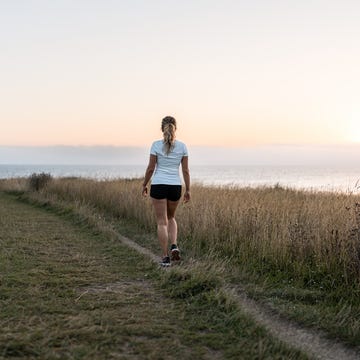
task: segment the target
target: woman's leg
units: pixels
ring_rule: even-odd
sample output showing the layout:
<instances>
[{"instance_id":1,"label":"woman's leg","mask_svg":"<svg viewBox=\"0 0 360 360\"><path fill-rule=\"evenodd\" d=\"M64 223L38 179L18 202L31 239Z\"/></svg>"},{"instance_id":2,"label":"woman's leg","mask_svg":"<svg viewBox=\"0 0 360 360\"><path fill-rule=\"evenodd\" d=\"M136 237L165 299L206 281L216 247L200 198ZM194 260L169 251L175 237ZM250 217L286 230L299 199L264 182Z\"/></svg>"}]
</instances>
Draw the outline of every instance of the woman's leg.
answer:
<instances>
[{"instance_id":1,"label":"woman's leg","mask_svg":"<svg viewBox=\"0 0 360 360\"><path fill-rule=\"evenodd\" d=\"M167 205L167 200L165 199L156 199L152 198L152 200L155 212L157 223L157 230L158 238L160 245L162 249L163 257L168 256L168 228Z\"/></svg>"},{"instance_id":2,"label":"woman's leg","mask_svg":"<svg viewBox=\"0 0 360 360\"><path fill-rule=\"evenodd\" d=\"M169 240L170 240L171 244L177 244L177 223L175 219L175 214L179 201L173 201L167 200L167 215L168 223L167 228Z\"/></svg>"}]
</instances>

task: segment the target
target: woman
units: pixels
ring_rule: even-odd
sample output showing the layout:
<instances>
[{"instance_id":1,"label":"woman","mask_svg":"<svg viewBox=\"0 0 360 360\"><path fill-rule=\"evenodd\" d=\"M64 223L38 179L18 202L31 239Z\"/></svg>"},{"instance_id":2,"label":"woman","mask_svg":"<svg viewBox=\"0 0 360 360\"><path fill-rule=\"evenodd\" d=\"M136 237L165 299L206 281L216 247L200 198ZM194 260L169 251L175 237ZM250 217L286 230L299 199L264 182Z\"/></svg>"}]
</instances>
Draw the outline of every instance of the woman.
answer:
<instances>
[{"instance_id":1,"label":"woman","mask_svg":"<svg viewBox=\"0 0 360 360\"><path fill-rule=\"evenodd\" d=\"M182 184L179 172L179 166L182 165L182 171L185 184L184 202L190 201L190 175L188 165L188 152L185 144L175 139L176 125L176 119L170 116L166 116L162 121L161 128L163 135L163 140L155 141L151 146L149 163L145 175L142 191L143 196L147 196L148 192L147 184L152 177L150 193L156 216L157 224L157 234L162 250L162 266L170 266L170 261L176 261L180 260L180 252L177 243L177 223L175 219L175 213L181 197L182 188ZM168 251L168 244L170 240L171 246L171 260Z\"/></svg>"}]
</instances>

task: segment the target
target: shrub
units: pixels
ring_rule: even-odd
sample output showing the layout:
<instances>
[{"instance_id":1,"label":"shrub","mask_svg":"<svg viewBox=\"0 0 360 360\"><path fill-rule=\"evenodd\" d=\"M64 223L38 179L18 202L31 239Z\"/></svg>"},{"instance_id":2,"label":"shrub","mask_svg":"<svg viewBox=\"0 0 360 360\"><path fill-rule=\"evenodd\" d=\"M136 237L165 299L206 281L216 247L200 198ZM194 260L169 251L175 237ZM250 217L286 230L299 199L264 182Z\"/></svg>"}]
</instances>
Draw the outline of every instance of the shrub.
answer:
<instances>
[{"instance_id":1,"label":"shrub","mask_svg":"<svg viewBox=\"0 0 360 360\"><path fill-rule=\"evenodd\" d=\"M52 178L51 174L42 172L43 173L36 174L38 173L33 173L29 178L29 186L30 190L35 191L39 191L45 187L52 179Z\"/></svg>"}]
</instances>

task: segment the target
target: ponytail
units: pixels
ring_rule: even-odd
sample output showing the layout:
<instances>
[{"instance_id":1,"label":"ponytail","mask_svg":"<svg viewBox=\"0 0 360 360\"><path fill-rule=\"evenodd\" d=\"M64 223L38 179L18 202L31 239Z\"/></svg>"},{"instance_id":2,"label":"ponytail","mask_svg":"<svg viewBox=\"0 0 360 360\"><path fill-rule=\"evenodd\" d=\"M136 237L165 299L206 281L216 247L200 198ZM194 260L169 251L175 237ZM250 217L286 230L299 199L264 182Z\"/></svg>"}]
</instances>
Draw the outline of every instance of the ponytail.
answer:
<instances>
[{"instance_id":1,"label":"ponytail","mask_svg":"<svg viewBox=\"0 0 360 360\"><path fill-rule=\"evenodd\" d=\"M167 156L173 149L175 144L176 119L170 116L166 116L162 121L162 126L161 128L163 132L164 142L164 151Z\"/></svg>"}]
</instances>

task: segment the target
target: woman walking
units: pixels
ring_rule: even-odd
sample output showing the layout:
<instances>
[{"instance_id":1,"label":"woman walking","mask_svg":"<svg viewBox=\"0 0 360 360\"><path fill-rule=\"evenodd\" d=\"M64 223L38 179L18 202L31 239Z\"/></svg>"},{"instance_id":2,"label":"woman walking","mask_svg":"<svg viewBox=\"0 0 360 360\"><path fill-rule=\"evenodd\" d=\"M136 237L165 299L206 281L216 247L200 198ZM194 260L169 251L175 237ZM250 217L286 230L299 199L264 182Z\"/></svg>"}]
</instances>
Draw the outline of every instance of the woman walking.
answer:
<instances>
[{"instance_id":1,"label":"woman walking","mask_svg":"<svg viewBox=\"0 0 360 360\"><path fill-rule=\"evenodd\" d=\"M162 251L162 266L170 266L171 262L180 260L180 251L177 245L177 223L175 219L175 213L181 197L182 189L182 184L179 172L179 168L181 163L183 176L185 184L184 202L190 201L190 175L188 165L188 152L185 144L175 139L176 125L176 119L170 116L166 116L162 121L161 128L163 135L163 139L153 142L151 147L149 163L146 170L142 192L143 196L148 196L148 189L147 185L152 177L150 195L154 207L157 223L157 232L158 238ZM169 257L168 247L169 241L171 245Z\"/></svg>"}]
</instances>

